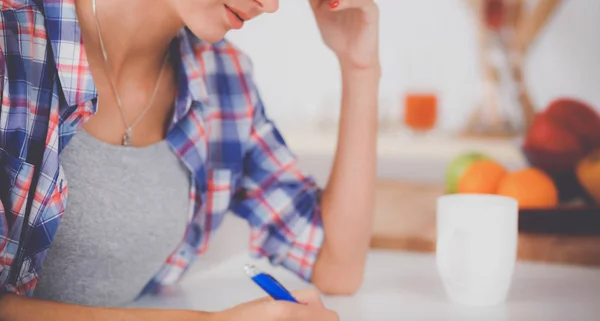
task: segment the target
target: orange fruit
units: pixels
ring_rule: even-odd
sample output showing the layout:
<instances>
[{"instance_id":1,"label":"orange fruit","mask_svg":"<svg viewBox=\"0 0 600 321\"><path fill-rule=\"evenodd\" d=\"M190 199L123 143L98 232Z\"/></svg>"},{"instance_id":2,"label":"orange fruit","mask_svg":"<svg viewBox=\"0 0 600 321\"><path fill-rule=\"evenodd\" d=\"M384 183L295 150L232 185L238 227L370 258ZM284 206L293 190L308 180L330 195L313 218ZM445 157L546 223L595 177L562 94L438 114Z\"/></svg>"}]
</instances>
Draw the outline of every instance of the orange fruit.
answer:
<instances>
[{"instance_id":1,"label":"orange fruit","mask_svg":"<svg viewBox=\"0 0 600 321\"><path fill-rule=\"evenodd\" d=\"M458 184L458 193L492 194L497 192L500 182L508 173L505 167L492 160L477 160L472 163L465 171L461 177Z\"/></svg>"},{"instance_id":2,"label":"orange fruit","mask_svg":"<svg viewBox=\"0 0 600 321\"><path fill-rule=\"evenodd\" d=\"M514 198L519 202L519 208L548 208L555 207L558 203L558 190L552 179L544 172L536 168L530 167L509 174L501 181L497 194Z\"/></svg>"},{"instance_id":3,"label":"orange fruit","mask_svg":"<svg viewBox=\"0 0 600 321\"><path fill-rule=\"evenodd\" d=\"M579 161L576 167L576 174L578 179L581 184L590 195L595 199L598 204L600 204L600 148L586 157Z\"/></svg>"}]
</instances>

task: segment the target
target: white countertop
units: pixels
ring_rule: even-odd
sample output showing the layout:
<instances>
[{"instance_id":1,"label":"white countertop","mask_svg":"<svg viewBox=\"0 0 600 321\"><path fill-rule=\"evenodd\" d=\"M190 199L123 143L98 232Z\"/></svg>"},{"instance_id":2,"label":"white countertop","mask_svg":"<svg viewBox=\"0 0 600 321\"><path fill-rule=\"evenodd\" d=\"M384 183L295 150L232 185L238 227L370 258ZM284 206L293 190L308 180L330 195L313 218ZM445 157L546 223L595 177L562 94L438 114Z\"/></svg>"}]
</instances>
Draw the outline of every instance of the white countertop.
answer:
<instances>
[{"instance_id":1,"label":"white countertop","mask_svg":"<svg viewBox=\"0 0 600 321\"><path fill-rule=\"evenodd\" d=\"M463 153L475 151L485 154L493 158L510 169L520 168L526 165L526 160L520 150L518 140L494 139L460 138L456 135L439 131L421 135L412 135L406 131L392 130L380 133L378 137L378 177L386 179L400 179L424 182L439 182L443 180L447 164L456 156ZM318 180L324 183L328 176L330 167L333 161L337 140L337 132L333 129L324 129L310 128L298 129L284 126L282 134L288 146L297 155L304 170L317 177Z\"/></svg>"},{"instance_id":2,"label":"white countertop","mask_svg":"<svg viewBox=\"0 0 600 321\"><path fill-rule=\"evenodd\" d=\"M437 273L433 254L383 251L374 250L370 252L364 285L356 295L347 297L324 297L325 305L338 312L342 320L351 321L378 320L492 320L515 321L525 320L562 321L568 320L583 321L600 320L600 269L539 264L519 262L516 267L513 286L506 304L488 308L471 308L454 305L447 300ZM251 261L245 253L249 235L244 221L226 220L222 231L216 235L211 249L202 257L173 291L154 297L143 298L132 306L152 308L178 308L211 311L221 310L266 295L243 272L243 265ZM380 177L438 181L443 178L444 165L456 154L467 151L477 150L492 156L511 167L523 166L524 161L515 144L507 141L461 140L441 135L432 135L412 138L401 133L380 135L378 150ZM335 133L285 131L284 136L289 146L299 156L302 166L320 179L324 179L327 175L335 148ZM265 260L253 263L270 272L291 290L311 287L284 269L271 267Z\"/></svg>"},{"instance_id":3,"label":"white countertop","mask_svg":"<svg viewBox=\"0 0 600 321\"><path fill-rule=\"evenodd\" d=\"M485 308L473 308L454 305L447 300L436 271L434 255L400 252L372 251L369 256L365 282L361 290L355 296L324 297L325 306L338 312L341 320L353 321L374 320L500 320L587 321L600 320L600 269L537 264L519 262L516 267L513 284L508 300L504 305ZM250 261L246 255L238 255L204 270L193 270L173 291L160 296L143 298L134 306L152 308L179 308L212 311L223 309L266 295L244 275L242 266ZM256 265L271 273L290 290L309 287L290 273L280 268L272 268L263 260Z\"/></svg>"},{"instance_id":4,"label":"white countertop","mask_svg":"<svg viewBox=\"0 0 600 321\"><path fill-rule=\"evenodd\" d=\"M496 158L501 161L510 163L523 161L523 157L519 150L517 141L505 139L460 138L456 135L440 131L423 134L411 134L406 131L399 130L378 133L378 155L382 157L439 158L446 158L467 151L477 150ZM283 133L284 138L290 147L296 152L302 154L333 154L337 140L337 131L332 129L302 129L287 128Z\"/></svg>"}]
</instances>

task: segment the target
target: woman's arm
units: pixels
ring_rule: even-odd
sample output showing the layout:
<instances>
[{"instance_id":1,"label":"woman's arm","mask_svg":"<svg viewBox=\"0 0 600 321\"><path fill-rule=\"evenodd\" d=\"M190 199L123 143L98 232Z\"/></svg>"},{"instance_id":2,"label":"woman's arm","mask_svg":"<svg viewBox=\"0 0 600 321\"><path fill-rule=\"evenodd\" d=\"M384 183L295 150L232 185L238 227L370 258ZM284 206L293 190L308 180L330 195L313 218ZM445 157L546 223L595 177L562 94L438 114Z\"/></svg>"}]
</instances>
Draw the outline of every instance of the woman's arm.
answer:
<instances>
[{"instance_id":1,"label":"woman's arm","mask_svg":"<svg viewBox=\"0 0 600 321\"><path fill-rule=\"evenodd\" d=\"M178 321L204 321L211 320L208 313L194 311L174 310L136 309L118 309L82 306L44 301L19 296L10 294L0 295L0 321L78 321L82 320L95 321L155 321L163 321L167 320Z\"/></svg>"},{"instance_id":2,"label":"woman's arm","mask_svg":"<svg viewBox=\"0 0 600 321\"><path fill-rule=\"evenodd\" d=\"M375 193L377 134L377 98L379 78L379 70L375 69L359 70L343 70L343 87L342 110L338 138L338 145L331 174L322 199L322 217L325 234L325 239L314 269L312 282L325 293L346 294L355 292L362 282L365 261L370 239Z\"/></svg>"},{"instance_id":3,"label":"woman's arm","mask_svg":"<svg viewBox=\"0 0 600 321\"><path fill-rule=\"evenodd\" d=\"M241 304L225 311L211 313L181 310L143 309L108 308L82 306L50 302L16 296L11 294L0 296L0 321L141 321L235 321L239 320L250 321L339 321L337 314L325 308L318 293L311 291L299 291L293 293L294 297L304 304L299 304L282 301L275 301L270 298L264 298Z\"/></svg>"},{"instance_id":4,"label":"woman's arm","mask_svg":"<svg viewBox=\"0 0 600 321\"><path fill-rule=\"evenodd\" d=\"M334 294L349 294L355 292L362 283L366 256L369 246L374 206L377 152L378 97L379 83L381 73L378 54L378 8L372 0L311 0L324 41L336 54L340 62L342 77L342 101L338 143L331 175L324 191L321 204L324 233L324 242L313 272L312 282L323 292Z\"/></svg>"}]
</instances>

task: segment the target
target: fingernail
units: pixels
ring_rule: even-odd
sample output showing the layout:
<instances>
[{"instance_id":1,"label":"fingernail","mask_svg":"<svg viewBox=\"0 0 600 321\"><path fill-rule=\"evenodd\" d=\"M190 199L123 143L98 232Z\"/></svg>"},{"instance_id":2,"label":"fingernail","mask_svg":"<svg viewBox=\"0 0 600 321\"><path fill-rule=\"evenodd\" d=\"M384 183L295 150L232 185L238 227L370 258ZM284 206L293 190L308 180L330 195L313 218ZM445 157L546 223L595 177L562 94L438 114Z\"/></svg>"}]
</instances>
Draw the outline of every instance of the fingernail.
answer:
<instances>
[{"instance_id":1,"label":"fingernail","mask_svg":"<svg viewBox=\"0 0 600 321\"><path fill-rule=\"evenodd\" d=\"M331 2L330 1L329 6L332 10L333 9L337 8L339 5L339 0L335 0Z\"/></svg>"}]
</instances>

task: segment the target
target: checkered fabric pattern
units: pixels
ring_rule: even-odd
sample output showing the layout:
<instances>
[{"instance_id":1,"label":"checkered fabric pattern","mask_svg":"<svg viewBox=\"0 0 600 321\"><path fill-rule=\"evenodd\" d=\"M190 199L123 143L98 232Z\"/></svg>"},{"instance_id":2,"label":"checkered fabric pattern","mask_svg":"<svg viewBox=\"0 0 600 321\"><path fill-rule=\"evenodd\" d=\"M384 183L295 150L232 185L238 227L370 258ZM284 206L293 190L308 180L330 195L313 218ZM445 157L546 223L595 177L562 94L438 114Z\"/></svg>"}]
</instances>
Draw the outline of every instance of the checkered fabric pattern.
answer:
<instances>
[{"instance_id":1,"label":"checkered fabric pattern","mask_svg":"<svg viewBox=\"0 0 600 321\"><path fill-rule=\"evenodd\" d=\"M226 40L211 45L194 37L186 28L172 42L171 50L177 74L178 93L166 140L189 170L191 178L190 195L193 205L190 210L188 227L181 243L146 287L142 294L156 292L176 282L187 269L194 258L206 250L211 236L219 227L224 215L231 212L247 220L251 229L250 252L256 257L266 257L274 264L283 266L310 281L313 266L324 237L319 206L321 190L310 177L304 175L298 170L296 161L272 121L268 119L251 74L251 64L248 58ZM71 138L96 111L97 95L84 50L73 0L2 0L0 20L0 95L0 291L30 296L33 292L46 255L65 210L69 186L60 163L59 155Z\"/></svg>"}]
</instances>

